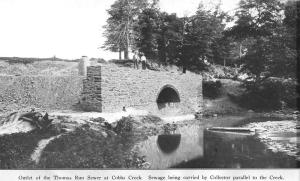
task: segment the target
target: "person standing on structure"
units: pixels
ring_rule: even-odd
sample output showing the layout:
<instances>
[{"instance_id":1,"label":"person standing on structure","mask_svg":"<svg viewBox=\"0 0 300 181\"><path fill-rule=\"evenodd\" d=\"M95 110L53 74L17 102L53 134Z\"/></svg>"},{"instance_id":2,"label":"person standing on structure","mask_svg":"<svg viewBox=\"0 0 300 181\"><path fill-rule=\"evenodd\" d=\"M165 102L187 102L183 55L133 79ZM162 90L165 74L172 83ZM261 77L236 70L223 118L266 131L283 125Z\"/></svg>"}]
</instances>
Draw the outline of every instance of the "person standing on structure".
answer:
<instances>
[{"instance_id":1,"label":"person standing on structure","mask_svg":"<svg viewBox=\"0 0 300 181\"><path fill-rule=\"evenodd\" d=\"M141 60L142 64L142 69L145 70L146 68L146 61L147 61L145 56L143 52L142 54Z\"/></svg>"},{"instance_id":2,"label":"person standing on structure","mask_svg":"<svg viewBox=\"0 0 300 181\"><path fill-rule=\"evenodd\" d=\"M133 57L134 64L134 68L138 69L139 68L138 63L139 63L139 59L140 59L137 52L135 50Z\"/></svg>"}]
</instances>

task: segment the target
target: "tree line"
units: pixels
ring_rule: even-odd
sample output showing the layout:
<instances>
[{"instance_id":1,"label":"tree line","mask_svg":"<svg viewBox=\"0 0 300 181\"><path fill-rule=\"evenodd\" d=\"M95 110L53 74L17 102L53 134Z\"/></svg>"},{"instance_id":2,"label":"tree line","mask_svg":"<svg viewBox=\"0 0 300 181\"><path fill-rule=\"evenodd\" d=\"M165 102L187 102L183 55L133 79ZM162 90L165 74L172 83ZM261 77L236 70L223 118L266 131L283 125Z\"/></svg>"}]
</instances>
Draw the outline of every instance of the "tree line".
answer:
<instances>
[{"instance_id":1,"label":"tree line","mask_svg":"<svg viewBox=\"0 0 300 181\"><path fill-rule=\"evenodd\" d=\"M243 71L247 72L253 78L258 81L266 77L275 76L289 78L295 78L297 59L296 32L298 2L290 0L283 2L279 0L241 0L233 16L223 11L222 11L219 3L209 9L205 8L203 4L199 4L194 16L179 17L175 14L169 14L160 10L158 4L158 0L116 0L108 11L109 17L105 26L104 36L106 37L103 48L115 52L119 52L119 59L124 52L124 59L128 59L129 51L136 50L145 54L147 58L162 64L174 64L193 71L200 71L205 69L205 62L230 66L241 66ZM234 24L228 28L228 23Z\"/></svg>"}]
</instances>

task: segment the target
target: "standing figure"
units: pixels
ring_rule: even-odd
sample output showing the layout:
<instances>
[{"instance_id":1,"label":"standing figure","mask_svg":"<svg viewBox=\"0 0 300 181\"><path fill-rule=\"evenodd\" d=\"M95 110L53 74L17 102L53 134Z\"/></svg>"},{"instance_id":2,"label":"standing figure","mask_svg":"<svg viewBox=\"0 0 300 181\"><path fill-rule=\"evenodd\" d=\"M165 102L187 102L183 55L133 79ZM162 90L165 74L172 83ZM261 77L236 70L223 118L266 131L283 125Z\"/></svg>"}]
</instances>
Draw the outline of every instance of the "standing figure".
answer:
<instances>
[{"instance_id":1,"label":"standing figure","mask_svg":"<svg viewBox=\"0 0 300 181\"><path fill-rule=\"evenodd\" d=\"M141 59L142 65L142 69L145 70L146 68L146 61L147 61L145 56L143 53Z\"/></svg>"},{"instance_id":2,"label":"standing figure","mask_svg":"<svg viewBox=\"0 0 300 181\"><path fill-rule=\"evenodd\" d=\"M133 57L134 64L134 68L137 68L138 70L138 66L139 58L138 54L135 50Z\"/></svg>"}]
</instances>

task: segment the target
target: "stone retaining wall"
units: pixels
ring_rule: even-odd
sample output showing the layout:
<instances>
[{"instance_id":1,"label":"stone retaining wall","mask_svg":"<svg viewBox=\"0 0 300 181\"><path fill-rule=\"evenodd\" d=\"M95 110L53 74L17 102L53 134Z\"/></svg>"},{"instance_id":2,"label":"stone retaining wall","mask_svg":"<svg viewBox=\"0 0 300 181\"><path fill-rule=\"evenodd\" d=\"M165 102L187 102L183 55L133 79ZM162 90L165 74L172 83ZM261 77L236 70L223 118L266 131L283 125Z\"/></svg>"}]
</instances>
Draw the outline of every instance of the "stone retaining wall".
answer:
<instances>
[{"instance_id":1,"label":"stone retaining wall","mask_svg":"<svg viewBox=\"0 0 300 181\"><path fill-rule=\"evenodd\" d=\"M175 105L180 107L182 113L191 113L202 110L202 79L201 75L188 72L185 74L176 71L172 72L166 71L139 70L127 67L124 67L109 63L98 66L92 66L87 68L87 78L84 80L81 104L84 109L88 111L93 111L108 112L121 111L123 107L133 107L139 109L145 109L154 112L159 112L157 103L156 101L160 92L161 92L164 87L170 87L176 91L179 95L180 103Z\"/></svg>"}]
</instances>

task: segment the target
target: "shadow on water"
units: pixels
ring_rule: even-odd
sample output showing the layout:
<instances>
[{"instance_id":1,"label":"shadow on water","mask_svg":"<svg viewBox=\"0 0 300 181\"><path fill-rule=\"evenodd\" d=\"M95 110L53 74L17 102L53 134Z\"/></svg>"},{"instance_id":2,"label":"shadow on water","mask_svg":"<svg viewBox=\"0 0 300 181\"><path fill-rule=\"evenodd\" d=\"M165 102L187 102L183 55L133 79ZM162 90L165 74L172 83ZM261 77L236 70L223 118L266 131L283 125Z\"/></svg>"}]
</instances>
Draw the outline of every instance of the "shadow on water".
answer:
<instances>
[{"instance_id":1,"label":"shadow on water","mask_svg":"<svg viewBox=\"0 0 300 181\"><path fill-rule=\"evenodd\" d=\"M157 169L166 168L245 168L297 168L297 162L294 157L288 156L282 153L275 153L270 150L253 134L241 133L223 132L209 131L198 126L189 126L187 127L182 127L177 130L178 134L172 135L162 135L151 137L140 145L141 154L145 155L147 161L151 163L151 168Z\"/></svg>"}]
</instances>

